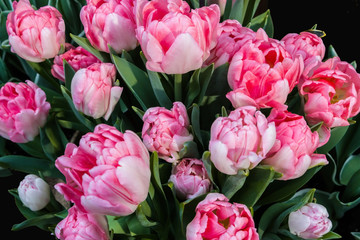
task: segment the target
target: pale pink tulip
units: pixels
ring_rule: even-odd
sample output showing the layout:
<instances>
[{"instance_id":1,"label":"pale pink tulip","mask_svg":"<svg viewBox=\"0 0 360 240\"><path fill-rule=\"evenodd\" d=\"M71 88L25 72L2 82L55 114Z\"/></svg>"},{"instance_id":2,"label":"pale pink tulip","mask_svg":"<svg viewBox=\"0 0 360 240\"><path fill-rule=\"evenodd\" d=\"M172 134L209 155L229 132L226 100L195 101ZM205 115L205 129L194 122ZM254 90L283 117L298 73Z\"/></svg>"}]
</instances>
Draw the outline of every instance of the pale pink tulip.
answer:
<instances>
[{"instance_id":1,"label":"pale pink tulip","mask_svg":"<svg viewBox=\"0 0 360 240\"><path fill-rule=\"evenodd\" d=\"M258 29L255 40L246 42L234 56L229 66L228 77L229 86L234 90L227 94L227 98L231 101L234 108L250 105L258 108L280 107L284 105L288 95L297 84L303 70L303 61L301 57L293 58L285 49L281 42L268 37L263 29Z\"/></svg>"},{"instance_id":2,"label":"pale pink tulip","mask_svg":"<svg viewBox=\"0 0 360 240\"><path fill-rule=\"evenodd\" d=\"M218 33L217 43L215 47L211 50L209 58L207 58L204 64L206 66L214 63L214 67L216 68L226 63L231 61L234 55L247 41L255 39L256 33L249 28L245 27L242 27L240 23L236 20L228 19L219 24Z\"/></svg>"},{"instance_id":3,"label":"pale pink tulip","mask_svg":"<svg viewBox=\"0 0 360 240\"><path fill-rule=\"evenodd\" d=\"M154 0L143 4L139 3L137 20L138 26L135 33L147 60L146 66L149 70L171 74L182 74L200 68L205 60L209 57L210 51L216 44L217 28L220 18L220 11L217 5L190 10L189 6L185 1L177 0Z\"/></svg>"},{"instance_id":4,"label":"pale pink tulip","mask_svg":"<svg viewBox=\"0 0 360 240\"><path fill-rule=\"evenodd\" d=\"M93 214L81 212L75 205L68 210L68 216L56 225L55 232L56 237L60 240L76 240L74 239L83 240L108 240L110 239L107 220L104 215Z\"/></svg>"},{"instance_id":5,"label":"pale pink tulip","mask_svg":"<svg viewBox=\"0 0 360 240\"><path fill-rule=\"evenodd\" d=\"M6 83L0 90L0 136L17 143L23 143L31 141L39 134L39 129L45 125L50 108L50 104L46 100L46 93L35 84L28 79L25 83L18 83L18 84L11 82Z\"/></svg>"},{"instance_id":6,"label":"pale pink tulip","mask_svg":"<svg viewBox=\"0 0 360 240\"><path fill-rule=\"evenodd\" d=\"M176 162L179 158L179 152L183 147L185 142L192 141L193 137L191 133L189 133L189 120L186 109L183 103L179 102L174 102L172 110L165 109L164 107L157 107L149 108L145 113L143 117L144 124L142 130L142 138L145 145L150 152L157 151L159 157L169 162Z\"/></svg>"},{"instance_id":7,"label":"pale pink tulip","mask_svg":"<svg viewBox=\"0 0 360 240\"><path fill-rule=\"evenodd\" d=\"M115 85L116 70L115 65L108 63L94 63L88 67L81 69L75 73L71 83L71 92L75 108L86 115L93 117L95 119L102 117L106 120L109 118L120 98L123 88Z\"/></svg>"},{"instance_id":8,"label":"pale pink tulip","mask_svg":"<svg viewBox=\"0 0 360 240\"><path fill-rule=\"evenodd\" d=\"M360 76L356 71L351 64L340 60L337 56L322 63L320 63L306 76L305 81L300 87L300 94L305 98L305 103L304 108L306 119L311 126L321 122L323 122L323 127L330 128L349 125L348 119L356 115L360 112Z\"/></svg>"},{"instance_id":9,"label":"pale pink tulip","mask_svg":"<svg viewBox=\"0 0 360 240\"><path fill-rule=\"evenodd\" d=\"M197 205L196 210L196 214L193 220L187 225L186 232L186 239L189 240L215 239L224 240L232 239L245 240L258 240L259 238L252 216L249 210L245 205L237 203L230 203L228 199L224 195L217 193L209 193L206 198Z\"/></svg>"},{"instance_id":10,"label":"pale pink tulip","mask_svg":"<svg viewBox=\"0 0 360 240\"><path fill-rule=\"evenodd\" d=\"M32 62L40 62L55 57L60 50L61 46L65 44L65 24L60 13L56 8L49 6L42 7L35 11L28 0L21 0L18 2L13 0L13 7L14 11L9 13L7 18L6 25L7 32L9 36L9 42L11 46L11 51L19 55L20 57Z\"/></svg>"},{"instance_id":11,"label":"pale pink tulip","mask_svg":"<svg viewBox=\"0 0 360 240\"><path fill-rule=\"evenodd\" d=\"M288 112L289 111L283 110L273 109L268 118L268 122L274 122L276 127L276 141L273 147L267 155L267 158L262 161L262 164L271 165L278 172L283 174L280 180L286 180L298 178L304 174L309 168L320 165L326 165L328 162L324 154L319 154L313 153L319 145L319 136L317 132L312 132L305 120L302 116Z\"/></svg>"},{"instance_id":12,"label":"pale pink tulip","mask_svg":"<svg viewBox=\"0 0 360 240\"><path fill-rule=\"evenodd\" d=\"M28 174L30 175L26 175L24 179L20 182L20 184L18 188L18 192L21 202L32 211L37 211L42 209L47 206L47 205L50 201L50 188L48 184L41 178L33 174Z\"/></svg>"},{"instance_id":13,"label":"pale pink tulip","mask_svg":"<svg viewBox=\"0 0 360 240\"><path fill-rule=\"evenodd\" d=\"M328 219L329 215L326 208L320 204L314 203L308 203L302 207L298 210L290 213L288 222L289 228L291 233L300 237L304 239L319 239L331 230L332 226L332 222L329 218Z\"/></svg>"},{"instance_id":14,"label":"pale pink tulip","mask_svg":"<svg viewBox=\"0 0 360 240\"><path fill-rule=\"evenodd\" d=\"M265 158L266 155L273 145L276 137L275 124L268 121L264 115L253 107L248 106L239 108L231 112L228 117L218 117L213 123L211 127L211 136L209 146L209 150L211 154L210 159L218 170L223 173L231 175L237 174L239 170L251 169L258 165L261 160Z\"/></svg>"},{"instance_id":15,"label":"pale pink tulip","mask_svg":"<svg viewBox=\"0 0 360 240\"><path fill-rule=\"evenodd\" d=\"M57 55L54 59L54 63L51 70L53 76L58 79L65 82L65 78L63 62L64 60L73 68L75 72L79 70L80 69L85 68L89 66L94 63L98 63L102 62L93 55L81 47L80 46L76 48L75 48L70 45L71 47L64 53L60 55Z\"/></svg>"},{"instance_id":16,"label":"pale pink tulip","mask_svg":"<svg viewBox=\"0 0 360 240\"><path fill-rule=\"evenodd\" d=\"M110 52L108 45L119 54L124 50L129 51L136 48L138 44L135 34L136 25L134 11L134 0L87 0L87 5L83 6L80 13L80 18L84 26L84 30L87 38L94 47L105 52Z\"/></svg>"},{"instance_id":17,"label":"pale pink tulip","mask_svg":"<svg viewBox=\"0 0 360 240\"><path fill-rule=\"evenodd\" d=\"M68 200L73 202L82 211L93 213L118 216L128 215L134 212L139 204L146 199L150 183L149 153L139 137L133 132L128 130L124 133L119 132L116 128L104 124L96 125L94 133L88 133L82 137L78 147L74 144L70 143L66 146L65 154L56 160L56 167L63 173L66 178L66 183L59 183L54 187Z\"/></svg>"},{"instance_id":18,"label":"pale pink tulip","mask_svg":"<svg viewBox=\"0 0 360 240\"><path fill-rule=\"evenodd\" d=\"M173 182L177 195L181 200L194 198L210 191L211 186L211 182L209 178L203 163L201 160L197 159L185 158L180 161L173 169L169 181Z\"/></svg>"}]
</instances>

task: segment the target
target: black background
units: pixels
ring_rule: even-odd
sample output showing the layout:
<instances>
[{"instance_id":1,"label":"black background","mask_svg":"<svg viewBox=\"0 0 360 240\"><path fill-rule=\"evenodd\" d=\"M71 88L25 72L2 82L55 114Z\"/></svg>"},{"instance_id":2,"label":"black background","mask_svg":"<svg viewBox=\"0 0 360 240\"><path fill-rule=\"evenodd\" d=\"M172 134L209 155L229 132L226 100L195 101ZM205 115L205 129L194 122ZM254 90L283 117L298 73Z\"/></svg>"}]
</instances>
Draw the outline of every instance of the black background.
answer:
<instances>
[{"instance_id":1,"label":"black background","mask_svg":"<svg viewBox=\"0 0 360 240\"><path fill-rule=\"evenodd\" d=\"M355 60L360 64L360 5L359 0L344 0L340 1L322 0L303 0L299 1L289 0L269 0L262 3L261 8L269 8L270 10L274 25L274 38L280 39L288 33L297 33L310 28L316 24L318 29L325 31L326 35L323 39L326 47L332 44L340 58L344 61L351 62ZM26 219L17 211L13 197L8 193L8 189L16 188L24 176L23 174L15 173L10 177L0 179L0 205L2 208L1 224L2 236L13 239L21 239L25 238L38 239L55 239L50 234L35 227L22 230L18 232L12 232L11 228L13 224L18 223ZM359 224L359 206L346 214L339 226L335 231L343 235L343 239L353 239L348 233L351 231L360 231Z\"/></svg>"}]
</instances>

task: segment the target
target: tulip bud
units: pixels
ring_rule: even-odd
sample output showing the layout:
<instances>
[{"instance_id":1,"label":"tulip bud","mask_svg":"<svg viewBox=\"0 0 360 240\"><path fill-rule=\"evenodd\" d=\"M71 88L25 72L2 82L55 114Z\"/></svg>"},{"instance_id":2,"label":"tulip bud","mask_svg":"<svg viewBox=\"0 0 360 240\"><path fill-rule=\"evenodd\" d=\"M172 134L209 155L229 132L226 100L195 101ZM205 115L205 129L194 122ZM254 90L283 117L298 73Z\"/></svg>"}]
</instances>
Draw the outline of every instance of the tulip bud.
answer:
<instances>
[{"instance_id":1,"label":"tulip bud","mask_svg":"<svg viewBox=\"0 0 360 240\"><path fill-rule=\"evenodd\" d=\"M35 175L31 174L29 174L21 181L19 186L18 188L18 192L20 199L25 206L29 208L33 211L37 211L42 209L43 208L49 203L50 199L50 188L48 184L41 178Z\"/></svg>"}]
</instances>

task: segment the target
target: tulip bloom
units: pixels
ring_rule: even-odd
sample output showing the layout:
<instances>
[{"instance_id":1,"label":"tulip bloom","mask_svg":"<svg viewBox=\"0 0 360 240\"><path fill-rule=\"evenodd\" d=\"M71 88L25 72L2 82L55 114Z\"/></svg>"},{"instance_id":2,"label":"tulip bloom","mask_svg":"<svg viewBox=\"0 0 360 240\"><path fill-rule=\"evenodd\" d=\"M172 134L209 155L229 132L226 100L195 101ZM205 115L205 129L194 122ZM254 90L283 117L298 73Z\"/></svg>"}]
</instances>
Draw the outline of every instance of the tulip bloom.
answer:
<instances>
[{"instance_id":1,"label":"tulip bloom","mask_svg":"<svg viewBox=\"0 0 360 240\"><path fill-rule=\"evenodd\" d=\"M197 159L185 158L173 168L169 181L173 182L177 195L181 199L191 199L206 193L210 191L211 183L203 163L201 160Z\"/></svg>"},{"instance_id":2,"label":"tulip bloom","mask_svg":"<svg viewBox=\"0 0 360 240\"><path fill-rule=\"evenodd\" d=\"M87 0L87 5L83 6L80 13L80 18L83 24L86 37L95 48L105 52L109 52L108 45L118 53L120 53L124 50L128 51L136 48L138 44L135 34L136 25L134 11L134 0Z\"/></svg>"},{"instance_id":3,"label":"tulip bloom","mask_svg":"<svg viewBox=\"0 0 360 240\"><path fill-rule=\"evenodd\" d=\"M42 7L38 10L34 10L28 0L20 0L19 2L13 1L13 7L14 11L8 14L6 25L7 32L9 36L9 42L11 46L11 50L22 58L32 62L40 62L55 57L58 53L60 51L61 45L65 45L65 24L60 13L56 8L49 6Z\"/></svg>"},{"instance_id":4,"label":"tulip bloom","mask_svg":"<svg viewBox=\"0 0 360 240\"><path fill-rule=\"evenodd\" d=\"M138 27L135 32L147 61L146 66L149 70L171 74L182 74L200 68L205 60L209 57L210 51L216 44L217 28L220 18L220 11L218 5L213 5L196 9L190 11L190 7L185 1L177 0L153 0L143 4L139 3L137 19Z\"/></svg>"},{"instance_id":5,"label":"tulip bloom","mask_svg":"<svg viewBox=\"0 0 360 240\"><path fill-rule=\"evenodd\" d=\"M231 112L228 117L218 117L211 126L211 136L209 146L209 150L211 154L210 159L218 170L226 174L232 175L236 174L240 170L254 168L264 158L275 142L276 133L274 123L269 122L264 115L253 107L241 107Z\"/></svg>"},{"instance_id":6,"label":"tulip bloom","mask_svg":"<svg viewBox=\"0 0 360 240\"><path fill-rule=\"evenodd\" d=\"M65 76L64 71L63 60L67 60L65 61L73 68L75 72L79 70L80 69L85 68L89 66L94 63L98 63L102 62L93 55L81 47L80 46L76 48L75 48L70 45L72 47L64 53L60 55L57 55L54 59L54 63L51 70L53 76L62 81L65 81Z\"/></svg>"},{"instance_id":7,"label":"tulip bloom","mask_svg":"<svg viewBox=\"0 0 360 240\"><path fill-rule=\"evenodd\" d=\"M115 127L109 126L104 124L96 125L94 132L87 133L81 138L78 148L74 143L69 143L66 147L65 154L57 159L55 165L64 175L66 179L66 183L59 183L55 187L58 191L64 195L65 199L73 202L81 211L96 214L100 214L118 216L123 216L128 215L134 212L139 204L146 199L149 187L150 181L149 153L139 137L133 132L128 130L124 133L119 132Z\"/></svg>"},{"instance_id":8,"label":"tulip bloom","mask_svg":"<svg viewBox=\"0 0 360 240\"><path fill-rule=\"evenodd\" d=\"M114 65L110 63L94 63L88 67L80 70L75 73L71 83L71 92L75 108L86 115L93 117L95 119L102 117L107 120L110 116L120 98L122 91L122 87L115 86L116 69Z\"/></svg>"},{"instance_id":9,"label":"tulip bloom","mask_svg":"<svg viewBox=\"0 0 360 240\"><path fill-rule=\"evenodd\" d=\"M20 199L24 205L33 211L37 211L43 209L50 201L50 188L48 184L41 178L33 174L29 174L21 181L19 186L18 188L18 192Z\"/></svg>"},{"instance_id":10,"label":"tulip bloom","mask_svg":"<svg viewBox=\"0 0 360 240\"><path fill-rule=\"evenodd\" d=\"M330 231L332 227L332 223L330 219L329 220L329 215L325 207L319 204L313 203L308 203L302 207L298 210L290 213L288 222L289 228L291 233L300 237L304 239L316 239L320 238Z\"/></svg>"},{"instance_id":11,"label":"tulip bloom","mask_svg":"<svg viewBox=\"0 0 360 240\"><path fill-rule=\"evenodd\" d=\"M50 108L50 104L46 100L46 93L35 84L28 79L25 83L18 83L18 84L11 82L6 83L0 90L0 135L5 138L17 143L25 143L33 140L39 133L39 128L45 125Z\"/></svg>"},{"instance_id":12,"label":"tulip bloom","mask_svg":"<svg viewBox=\"0 0 360 240\"><path fill-rule=\"evenodd\" d=\"M274 122L276 127L276 140L274 145L267 155L267 158L262 161L262 164L267 164L273 166L276 171L281 173L284 175L279 180L288 180L297 178L301 176L310 168L319 165L326 165L328 162L324 154L319 154L313 153L319 145L319 137L318 132L312 132L310 128L303 117L299 115L291 113L285 110L273 109L268 118L268 122Z\"/></svg>"},{"instance_id":13,"label":"tulip bloom","mask_svg":"<svg viewBox=\"0 0 360 240\"><path fill-rule=\"evenodd\" d=\"M196 214L193 220L188 225L186 229L186 239L189 240L215 239L224 240L232 239L247 240L258 240L259 237L255 227L254 221L249 210L245 205L237 203L231 204L227 198L223 195L218 193L209 193L206 198L197 205L196 210Z\"/></svg>"},{"instance_id":14,"label":"tulip bloom","mask_svg":"<svg viewBox=\"0 0 360 240\"><path fill-rule=\"evenodd\" d=\"M92 214L81 212L75 205L68 210L68 216L56 225L55 234L58 239L63 240L83 239L92 240L109 240L110 238L108 230L108 224L105 216L97 214Z\"/></svg>"},{"instance_id":15,"label":"tulip bloom","mask_svg":"<svg viewBox=\"0 0 360 240\"><path fill-rule=\"evenodd\" d=\"M179 102L174 102L172 110L168 110L163 107L157 107L149 108L145 113L143 117L144 124L142 130L142 138L145 145L150 152L157 151L160 157L168 162L176 162L179 158L179 152L183 147L185 142L193 140L193 135L187 130L190 124L186 109L183 103Z\"/></svg>"}]
</instances>

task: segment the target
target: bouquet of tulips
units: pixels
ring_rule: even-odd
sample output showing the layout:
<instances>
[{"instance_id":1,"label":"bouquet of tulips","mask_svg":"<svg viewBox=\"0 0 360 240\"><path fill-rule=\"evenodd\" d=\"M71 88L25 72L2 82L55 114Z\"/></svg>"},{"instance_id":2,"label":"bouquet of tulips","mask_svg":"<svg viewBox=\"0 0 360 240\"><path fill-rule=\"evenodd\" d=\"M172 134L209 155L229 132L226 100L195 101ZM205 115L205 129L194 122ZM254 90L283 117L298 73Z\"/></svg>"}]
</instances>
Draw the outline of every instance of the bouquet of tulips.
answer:
<instances>
[{"instance_id":1,"label":"bouquet of tulips","mask_svg":"<svg viewBox=\"0 0 360 240\"><path fill-rule=\"evenodd\" d=\"M326 34L315 26L300 33L289 33L281 39L273 38L274 27L269 10L257 12L260 0L151 0L5 0L0 3L0 53L0 176L4 179L17 171L26 175L17 188L9 190L24 218L22 222L13 224L13 231L35 226L62 240L81 239L107 240L112 239L172 239L179 240L222 239L273 239L341 239L336 227L346 213L360 204L360 141L360 127L356 122L360 108L360 76L356 71L356 63L343 62L330 45L327 50L321 38ZM360 240L360 233L353 231L351 236Z\"/></svg>"}]
</instances>

